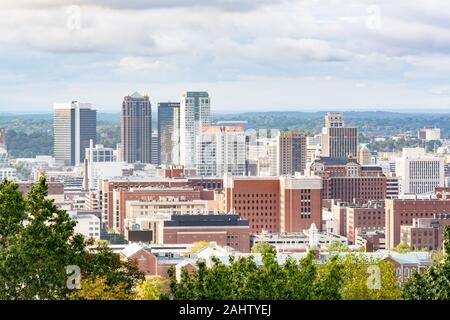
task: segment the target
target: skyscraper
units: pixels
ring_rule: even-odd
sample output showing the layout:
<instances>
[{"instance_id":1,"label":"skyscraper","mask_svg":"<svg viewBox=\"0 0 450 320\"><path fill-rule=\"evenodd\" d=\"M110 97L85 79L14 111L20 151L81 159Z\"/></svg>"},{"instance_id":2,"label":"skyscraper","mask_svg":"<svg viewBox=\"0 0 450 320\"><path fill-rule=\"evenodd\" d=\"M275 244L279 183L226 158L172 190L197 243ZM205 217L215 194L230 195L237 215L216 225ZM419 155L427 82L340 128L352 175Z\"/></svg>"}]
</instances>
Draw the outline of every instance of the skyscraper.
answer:
<instances>
[{"instance_id":1,"label":"skyscraper","mask_svg":"<svg viewBox=\"0 0 450 320\"><path fill-rule=\"evenodd\" d=\"M155 165L159 165L160 163L160 158L159 139L158 130L153 130L152 133L152 146L151 163Z\"/></svg>"},{"instance_id":2,"label":"skyscraper","mask_svg":"<svg viewBox=\"0 0 450 320\"><path fill-rule=\"evenodd\" d=\"M69 166L78 166L85 160L85 149L89 147L90 140L96 141L96 110L91 109L91 104L87 103L81 103L77 101L73 101L69 103L58 103L54 104L54 151L55 161L59 164Z\"/></svg>"},{"instance_id":3,"label":"skyscraper","mask_svg":"<svg viewBox=\"0 0 450 320\"><path fill-rule=\"evenodd\" d=\"M160 163L164 165L176 165L180 163L179 150L180 128L180 103L164 102L166 103L158 103L158 136L160 155Z\"/></svg>"},{"instance_id":4,"label":"skyscraper","mask_svg":"<svg viewBox=\"0 0 450 320\"><path fill-rule=\"evenodd\" d=\"M325 126L322 131L322 157L341 158L358 157L358 129L353 127L345 127L343 112L327 112L325 119Z\"/></svg>"},{"instance_id":5,"label":"skyscraper","mask_svg":"<svg viewBox=\"0 0 450 320\"><path fill-rule=\"evenodd\" d=\"M307 153L306 142L306 137L304 134L297 132L282 132L279 136L279 149L280 147L279 156L280 158L278 162L279 164L279 175L293 175L297 172L303 174L306 167L306 157Z\"/></svg>"},{"instance_id":6,"label":"skyscraper","mask_svg":"<svg viewBox=\"0 0 450 320\"><path fill-rule=\"evenodd\" d=\"M202 126L209 126L211 123L210 100L209 94L206 92L186 92L181 95L180 114L180 164L186 167L195 167L196 155L196 141L200 134L201 134Z\"/></svg>"},{"instance_id":7,"label":"skyscraper","mask_svg":"<svg viewBox=\"0 0 450 320\"><path fill-rule=\"evenodd\" d=\"M221 177L226 173L236 176L245 175L246 163L246 138L242 126L203 126L202 133L197 140L196 165L198 175L203 176L216 176Z\"/></svg>"},{"instance_id":8,"label":"skyscraper","mask_svg":"<svg viewBox=\"0 0 450 320\"><path fill-rule=\"evenodd\" d=\"M129 96L124 97L122 108L121 127L121 143L122 157L123 161L130 163L134 163L138 162L143 163L151 163L152 145L152 131L151 104L147 95L143 96L137 92L136 92Z\"/></svg>"}]
</instances>

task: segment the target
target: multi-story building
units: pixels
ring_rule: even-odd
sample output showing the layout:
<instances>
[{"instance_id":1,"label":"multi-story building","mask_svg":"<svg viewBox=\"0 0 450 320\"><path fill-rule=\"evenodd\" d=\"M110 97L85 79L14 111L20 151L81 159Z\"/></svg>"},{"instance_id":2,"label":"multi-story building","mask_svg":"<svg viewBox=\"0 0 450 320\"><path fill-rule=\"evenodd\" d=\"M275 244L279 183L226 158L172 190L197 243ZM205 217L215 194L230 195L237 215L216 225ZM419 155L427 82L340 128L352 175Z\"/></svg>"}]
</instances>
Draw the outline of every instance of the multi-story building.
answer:
<instances>
[{"instance_id":1,"label":"multi-story building","mask_svg":"<svg viewBox=\"0 0 450 320\"><path fill-rule=\"evenodd\" d=\"M241 252L250 252L250 230L248 222L237 215L229 214L213 214L209 213L201 214L194 214L184 213L182 214L173 214L163 218L156 218L144 225L135 225L134 229L128 228L125 231L125 235L128 241L133 242L145 242L153 244L184 244L188 245L200 241L214 242L222 246L228 246Z\"/></svg>"},{"instance_id":2,"label":"multi-story building","mask_svg":"<svg viewBox=\"0 0 450 320\"><path fill-rule=\"evenodd\" d=\"M367 145L362 145L359 150L358 153L358 160L359 164L364 165L372 165L372 154L370 150L368 149Z\"/></svg>"},{"instance_id":3,"label":"multi-story building","mask_svg":"<svg viewBox=\"0 0 450 320\"><path fill-rule=\"evenodd\" d=\"M17 170L16 168L8 167L1 167L0 170L0 181L3 181L3 179L14 180L16 179L17 175Z\"/></svg>"},{"instance_id":4,"label":"multi-story building","mask_svg":"<svg viewBox=\"0 0 450 320\"><path fill-rule=\"evenodd\" d=\"M160 156L159 137L158 130L153 130L152 133L152 148L151 163L157 166L158 165L160 164Z\"/></svg>"},{"instance_id":5,"label":"multi-story building","mask_svg":"<svg viewBox=\"0 0 450 320\"><path fill-rule=\"evenodd\" d=\"M323 180L323 199L333 199L351 203L365 203L371 200L384 200L386 197L386 177L382 172L381 166L362 166L353 159L339 158L331 158L323 157L315 160L312 164L308 165L306 172L308 176L320 176Z\"/></svg>"},{"instance_id":6,"label":"multi-story building","mask_svg":"<svg viewBox=\"0 0 450 320\"><path fill-rule=\"evenodd\" d=\"M393 249L402 241L401 236L401 227L406 226L413 226L414 219L427 218L433 218L437 215L446 214L450 213L450 198L441 199L437 198L419 199L415 198L411 199L402 198L398 199L387 199L385 207L386 213L386 245L387 249Z\"/></svg>"},{"instance_id":7,"label":"multi-story building","mask_svg":"<svg viewBox=\"0 0 450 320\"><path fill-rule=\"evenodd\" d=\"M85 152L86 158L89 163L91 156L92 158L92 162L115 162L116 160L115 149L111 148L104 147L104 145L98 144L94 146L96 147L90 148L86 148Z\"/></svg>"},{"instance_id":8,"label":"multi-story building","mask_svg":"<svg viewBox=\"0 0 450 320\"><path fill-rule=\"evenodd\" d=\"M54 135L54 156L57 164L68 166L77 166L84 162L85 156L85 149L89 147L90 140L96 141L96 110L93 110L91 104L87 103L81 103L77 101L73 101L69 103L58 103L54 104L54 117L53 121Z\"/></svg>"},{"instance_id":9,"label":"multi-story building","mask_svg":"<svg viewBox=\"0 0 450 320\"><path fill-rule=\"evenodd\" d=\"M321 143L322 137L321 133L320 134L312 136L308 136L306 139L306 145L307 149L306 162L310 163L315 160L315 159L321 155L322 141Z\"/></svg>"},{"instance_id":10,"label":"multi-story building","mask_svg":"<svg viewBox=\"0 0 450 320\"><path fill-rule=\"evenodd\" d=\"M162 103L158 103L158 136L160 155L160 163L164 165L178 165L180 161L180 103L164 102Z\"/></svg>"},{"instance_id":11,"label":"multi-story building","mask_svg":"<svg viewBox=\"0 0 450 320\"><path fill-rule=\"evenodd\" d=\"M296 172L303 174L306 167L306 157L307 153L306 144L306 137L303 133L297 132L281 132L279 136L279 162L279 175L295 175Z\"/></svg>"},{"instance_id":12,"label":"multi-story building","mask_svg":"<svg viewBox=\"0 0 450 320\"><path fill-rule=\"evenodd\" d=\"M211 104L209 94L206 92L186 92L181 95L180 112L180 164L186 167L195 167L196 163L196 147L197 137L201 134L202 126L209 126L211 123L211 109L210 111Z\"/></svg>"},{"instance_id":13,"label":"multi-story building","mask_svg":"<svg viewBox=\"0 0 450 320\"><path fill-rule=\"evenodd\" d=\"M389 199L394 199L399 197L400 191L400 178L392 174L387 174L386 177L386 198Z\"/></svg>"},{"instance_id":14,"label":"multi-story building","mask_svg":"<svg viewBox=\"0 0 450 320\"><path fill-rule=\"evenodd\" d=\"M385 210L383 202L370 202L365 205L353 205L346 207L346 235L348 240L351 244L355 244L357 241L357 234L363 234L369 231L384 231L385 227Z\"/></svg>"},{"instance_id":15,"label":"multi-story building","mask_svg":"<svg viewBox=\"0 0 450 320\"><path fill-rule=\"evenodd\" d=\"M327 112L325 119L325 126L322 130L322 157L340 158L357 157L358 153L358 129L353 127L345 127L343 112Z\"/></svg>"},{"instance_id":16,"label":"multi-story building","mask_svg":"<svg viewBox=\"0 0 450 320\"><path fill-rule=\"evenodd\" d=\"M275 176L279 175L279 154L280 150L279 143L279 136L280 134L278 130L266 131L268 130L261 130L257 132L253 130L249 130L247 137L247 146L246 150L247 166L247 174L251 176Z\"/></svg>"},{"instance_id":17,"label":"multi-story building","mask_svg":"<svg viewBox=\"0 0 450 320\"><path fill-rule=\"evenodd\" d=\"M322 225L322 208L321 193L322 183L320 178L316 177L228 177L224 178L225 202L225 210L228 212L234 212L239 214L243 218L249 221L252 232L259 233L264 230L270 232L299 232L309 228L313 223L320 229Z\"/></svg>"},{"instance_id":18,"label":"multi-story building","mask_svg":"<svg viewBox=\"0 0 450 320\"><path fill-rule=\"evenodd\" d=\"M222 178L195 177L189 178L151 178L129 177L118 177L114 178L102 179L99 184L98 200L102 213L102 222L108 228L114 228L118 230L123 226L123 220L125 216L126 206L125 202L118 200L114 198L114 192L118 190L121 191L130 191L131 189L154 188L165 188L169 190L165 192L165 196L170 192L170 188L194 188L197 190L222 190L223 186L223 182ZM134 193L135 198L131 197L126 200L146 200L139 198L139 193ZM149 196L149 191L143 191L143 196ZM114 208L116 205L116 211Z\"/></svg>"},{"instance_id":19,"label":"multi-story building","mask_svg":"<svg viewBox=\"0 0 450 320\"><path fill-rule=\"evenodd\" d=\"M125 97L122 105L121 128L121 143L122 161L129 163L136 163L138 162L147 164L152 162L152 126L151 103L148 96L143 96L137 92L136 92L131 95Z\"/></svg>"},{"instance_id":20,"label":"multi-story building","mask_svg":"<svg viewBox=\"0 0 450 320\"><path fill-rule=\"evenodd\" d=\"M428 141L440 140L441 138L441 132L440 128L420 128L418 132L418 139Z\"/></svg>"},{"instance_id":21,"label":"multi-story building","mask_svg":"<svg viewBox=\"0 0 450 320\"><path fill-rule=\"evenodd\" d=\"M84 237L89 238L96 240L100 240L101 225L100 224L100 218L93 214L80 212L69 212L70 216L76 223L74 228L74 232L77 233L82 234Z\"/></svg>"},{"instance_id":22,"label":"multi-story building","mask_svg":"<svg viewBox=\"0 0 450 320\"><path fill-rule=\"evenodd\" d=\"M197 139L197 147L196 162L197 174L200 176L216 176L221 177L225 174L238 175L245 175L246 165L246 144L244 131L241 126L203 126L201 135Z\"/></svg>"},{"instance_id":23,"label":"multi-story building","mask_svg":"<svg viewBox=\"0 0 450 320\"><path fill-rule=\"evenodd\" d=\"M400 179L400 194L421 194L432 193L436 187L445 187L444 170L445 158L426 156L424 148L404 148L403 151L402 157L396 159L396 174Z\"/></svg>"},{"instance_id":24,"label":"multi-story building","mask_svg":"<svg viewBox=\"0 0 450 320\"><path fill-rule=\"evenodd\" d=\"M431 250L440 250L443 248L444 234L445 228L450 226L450 213L446 214L436 214L430 218L414 218L412 224L413 225L405 225L401 226L401 241L406 243L415 250L420 250L424 249Z\"/></svg>"}]
</instances>

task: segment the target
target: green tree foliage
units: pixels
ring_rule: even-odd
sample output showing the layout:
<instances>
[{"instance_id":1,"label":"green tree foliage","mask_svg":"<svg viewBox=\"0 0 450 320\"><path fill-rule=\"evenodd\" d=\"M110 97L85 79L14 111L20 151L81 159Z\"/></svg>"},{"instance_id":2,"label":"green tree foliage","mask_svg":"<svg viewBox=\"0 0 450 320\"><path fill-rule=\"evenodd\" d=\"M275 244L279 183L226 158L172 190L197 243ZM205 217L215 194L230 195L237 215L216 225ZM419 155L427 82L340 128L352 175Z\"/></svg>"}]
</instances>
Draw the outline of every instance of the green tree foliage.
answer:
<instances>
[{"instance_id":1,"label":"green tree foliage","mask_svg":"<svg viewBox=\"0 0 450 320\"><path fill-rule=\"evenodd\" d=\"M410 279L405 282L402 289L402 294L405 299L416 300L450 300L450 258L449 254L450 244L450 227L446 227L444 234L444 250L445 254L443 259L435 262L435 264L424 271L415 273Z\"/></svg>"},{"instance_id":2,"label":"green tree foliage","mask_svg":"<svg viewBox=\"0 0 450 320\"><path fill-rule=\"evenodd\" d=\"M93 278L89 278L81 280L81 289L73 292L69 295L69 300L133 300L135 297L135 293L127 291L124 283L120 283L115 285L108 285L106 277L97 277Z\"/></svg>"},{"instance_id":3,"label":"green tree foliage","mask_svg":"<svg viewBox=\"0 0 450 320\"><path fill-rule=\"evenodd\" d=\"M118 256L105 247L99 248L99 254L91 254L87 249L87 244L82 236L74 233L75 223L64 210L59 210L47 196L47 185L45 177L41 177L39 183L31 187L27 196L24 199L18 190L17 184L5 180L0 185L0 299L65 299L71 293L67 287L67 280L66 267L70 265L77 265L82 269L82 279L94 279L99 276L104 277L107 285L120 287L130 293L137 282L144 277L137 269L135 264L121 261Z\"/></svg>"},{"instance_id":4,"label":"green tree foliage","mask_svg":"<svg viewBox=\"0 0 450 320\"><path fill-rule=\"evenodd\" d=\"M400 299L401 295L400 287L396 276L394 266L390 263L384 260L377 260L371 261L359 254L350 254L345 256L341 261L344 275L343 284L341 291L343 300L395 300ZM375 287L376 282L371 286L367 285L372 272L369 268L379 268L380 274L379 288Z\"/></svg>"},{"instance_id":5,"label":"green tree foliage","mask_svg":"<svg viewBox=\"0 0 450 320\"><path fill-rule=\"evenodd\" d=\"M326 248L328 252L349 252L350 250L350 248L345 244L340 241L336 240L335 240L331 242Z\"/></svg>"},{"instance_id":6,"label":"green tree foliage","mask_svg":"<svg viewBox=\"0 0 450 320\"><path fill-rule=\"evenodd\" d=\"M265 242L257 242L259 243L254 244L251 249L251 253L261 253L267 250L271 247L271 245Z\"/></svg>"},{"instance_id":7,"label":"green tree foliage","mask_svg":"<svg viewBox=\"0 0 450 320\"><path fill-rule=\"evenodd\" d=\"M369 274L367 270L369 264L366 260L351 254L344 259L335 254L323 264L319 265L315 262L312 251L304 258L297 261L290 257L282 264L277 263L275 250L269 246L261 253L262 263L261 267L257 265L254 256L234 258L230 258L230 263L226 265L216 258L212 258L213 264L208 268L204 260L197 261L197 269L189 273L186 269L182 269L180 281L176 280L174 268L169 269L170 289L170 298L182 300L187 299L218 299L257 300L261 299L272 300L285 299L296 300L381 299L396 299L400 297L400 292L392 265L386 261L379 261L373 264L379 266L381 275L380 288L371 290L367 285Z\"/></svg>"},{"instance_id":8,"label":"green tree foliage","mask_svg":"<svg viewBox=\"0 0 450 320\"><path fill-rule=\"evenodd\" d=\"M136 288L136 300L159 300L168 294L168 280L158 276L152 276L150 277L146 277L146 279L139 282Z\"/></svg>"},{"instance_id":9,"label":"green tree foliage","mask_svg":"<svg viewBox=\"0 0 450 320\"><path fill-rule=\"evenodd\" d=\"M399 253L406 253L411 252L411 247L405 242L401 242L394 248L394 252L395 251Z\"/></svg>"}]
</instances>

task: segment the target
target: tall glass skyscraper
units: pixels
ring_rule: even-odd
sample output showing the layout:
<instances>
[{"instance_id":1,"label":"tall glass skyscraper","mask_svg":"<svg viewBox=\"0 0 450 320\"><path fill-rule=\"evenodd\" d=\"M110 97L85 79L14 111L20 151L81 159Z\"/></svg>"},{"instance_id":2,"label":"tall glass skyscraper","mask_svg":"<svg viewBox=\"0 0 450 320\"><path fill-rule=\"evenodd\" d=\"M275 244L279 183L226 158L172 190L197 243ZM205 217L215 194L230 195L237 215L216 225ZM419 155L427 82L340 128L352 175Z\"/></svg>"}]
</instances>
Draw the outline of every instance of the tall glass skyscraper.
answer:
<instances>
[{"instance_id":1,"label":"tall glass skyscraper","mask_svg":"<svg viewBox=\"0 0 450 320\"><path fill-rule=\"evenodd\" d=\"M162 102L158 104L158 137L160 156L160 164L167 165L178 165L180 162L179 156L180 122L180 103Z\"/></svg>"},{"instance_id":2,"label":"tall glass skyscraper","mask_svg":"<svg viewBox=\"0 0 450 320\"><path fill-rule=\"evenodd\" d=\"M54 104L54 155L56 163L68 166L78 166L85 160L85 149L89 147L91 138L95 144L96 140L96 110L91 109L91 104L87 103L81 103L77 101L73 101L69 103L60 103Z\"/></svg>"},{"instance_id":3,"label":"tall glass skyscraper","mask_svg":"<svg viewBox=\"0 0 450 320\"><path fill-rule=\"evenodd\" d=\"M201 134L202 126L209 126L211 123L210 98L208 92L186 92L181 95L180 114L180 164L186 167L196 167L196 143L198 138Z\"/></svg>"},{"instance_id":4,"label":"tall glass skyscraper","mask_svg":"<svg viewBox=\"0 0 450 320\"><path fill-rule=\"evenodd\" d=\"M129 163L134 163L138 162L143 163L151 163L152 157L152 131L151 104L147 95L143 96L137 92L136 92L129 96L124 97L122 108L121 127L121 137L122 159Z\"/></svg>"}]
</instances>

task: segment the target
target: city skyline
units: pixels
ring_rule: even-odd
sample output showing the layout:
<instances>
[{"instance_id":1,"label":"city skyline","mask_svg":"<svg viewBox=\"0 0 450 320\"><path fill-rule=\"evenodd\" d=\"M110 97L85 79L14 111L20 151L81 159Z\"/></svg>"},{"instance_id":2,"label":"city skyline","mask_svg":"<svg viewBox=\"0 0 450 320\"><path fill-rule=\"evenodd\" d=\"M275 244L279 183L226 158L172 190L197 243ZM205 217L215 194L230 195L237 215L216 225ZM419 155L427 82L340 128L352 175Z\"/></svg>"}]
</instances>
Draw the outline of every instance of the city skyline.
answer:
<instances>
[{"instance_id":1,"label":"city skyline","mask_svg":"<svg viewBox=\"0 0 450 320\"><path fill-rule=\"evenodd\" d=\"M70 6L58 0L24 1L2 1L0 8L8 18L0 22L0 112L16 111L30 113L47 111L55 101L66 101L75 95L81 101L90 101L102 112L117 112L122 97L135 91L150 95L152 102L175 101L182 91L206 90L215 98L212 107L215 112L259 111L370 110L411 111L445 112L450 105L449 50L450 38L447 31L450 10L445 10L448 5L433 1L409 1L408 5L381 0L371 1L304 1L288 0L266 1L129 1L125 3L103 0L71 1ZM36 32L49 35L45 37L35 37Z\"/></svg>"}]
</instances>

